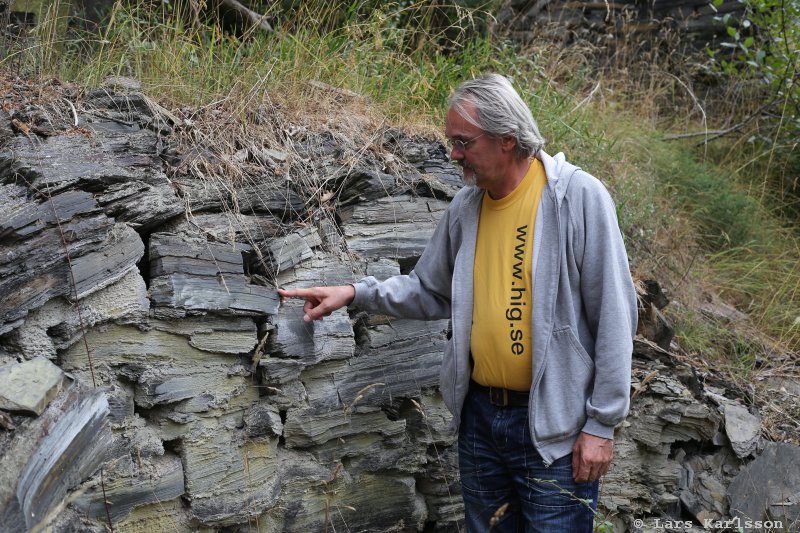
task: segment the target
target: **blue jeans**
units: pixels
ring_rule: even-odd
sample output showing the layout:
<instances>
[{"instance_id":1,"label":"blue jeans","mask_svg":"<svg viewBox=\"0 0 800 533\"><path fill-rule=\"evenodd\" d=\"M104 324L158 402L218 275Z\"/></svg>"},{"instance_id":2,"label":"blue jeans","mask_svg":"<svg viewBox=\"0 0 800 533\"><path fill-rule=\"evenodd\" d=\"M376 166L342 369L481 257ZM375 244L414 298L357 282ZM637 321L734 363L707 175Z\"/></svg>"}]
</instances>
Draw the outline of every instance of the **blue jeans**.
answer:
<instances>
[{"instance_id":1,"label":"blue jeans","mask_svg":"<svg viewBox=\"0 0 800 533\"><path fill-rule=\"evenodd\" d=\"M490 528L490 521L502 505L508 504L507 509L491 529L492 533L545 532L591 533L597 502L599 481L575 484L572 476L571 455L561 458L546 467L531 441L526 407L498 407L491 404L487 396L471 388L465 401L459 433L459 465L467 531L471 533L486 533Z\"/></svg>"}]
</instances>

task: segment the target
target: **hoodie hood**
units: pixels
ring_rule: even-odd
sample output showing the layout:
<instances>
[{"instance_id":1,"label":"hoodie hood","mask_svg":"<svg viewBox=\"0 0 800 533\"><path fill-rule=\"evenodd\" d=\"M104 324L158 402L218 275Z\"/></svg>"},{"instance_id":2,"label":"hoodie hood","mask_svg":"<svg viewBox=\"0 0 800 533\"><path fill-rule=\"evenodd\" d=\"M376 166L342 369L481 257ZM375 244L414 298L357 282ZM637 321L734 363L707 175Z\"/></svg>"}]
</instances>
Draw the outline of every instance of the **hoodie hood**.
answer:
<instances>
[{"instance_id":1,"label":"hoodie hood","mask_svg":"<svg viewBox=\"0 0 800 533\"><path fill-rule=\"evenodd\" d=\"M536 156L543 164L550 188L555 192L556 199L559 204L565 195L571 178L574 173L579 168L567 162L564 153L560 152L552 157L543 150L539 150Z\"/></svg>"}]
</instances>

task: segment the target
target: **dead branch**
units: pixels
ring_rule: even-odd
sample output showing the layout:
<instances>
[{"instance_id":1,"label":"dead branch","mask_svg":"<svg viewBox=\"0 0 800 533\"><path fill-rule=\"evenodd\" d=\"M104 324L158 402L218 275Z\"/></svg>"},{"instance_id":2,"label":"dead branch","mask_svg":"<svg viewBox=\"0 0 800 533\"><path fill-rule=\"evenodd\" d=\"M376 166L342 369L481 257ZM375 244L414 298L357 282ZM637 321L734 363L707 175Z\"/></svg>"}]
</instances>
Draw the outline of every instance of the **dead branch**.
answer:
<instances>
[{"instance_id":1,"label":"dead branch","mask_svg":"<svg viewBox=\"0 0 800 533\"><path fill-rule=\"evenodd\" d=\"M266 15L261 15L251 10L236 0L221 0L221 5L237 13L253 25L258 27L267 32L272 32L273 30L272 26L266 21Z\"/></svg>"},{"instance_id":2,"label":"dead branch","mask_svg":"<svg viewBox=\"0 0 800 533\"><path fill-rule=\"evenodd\" d=\"M692 132L681 134L666 135L663 140L675 140L703 136L707 138L697 144L699 145L708 143L711 141L739 130L752 121L761 115L762 112L774 102L774 100L763 105L743 121L731 127L721 130L707 130L696 132Z\"/></svg>"}]
</instances>

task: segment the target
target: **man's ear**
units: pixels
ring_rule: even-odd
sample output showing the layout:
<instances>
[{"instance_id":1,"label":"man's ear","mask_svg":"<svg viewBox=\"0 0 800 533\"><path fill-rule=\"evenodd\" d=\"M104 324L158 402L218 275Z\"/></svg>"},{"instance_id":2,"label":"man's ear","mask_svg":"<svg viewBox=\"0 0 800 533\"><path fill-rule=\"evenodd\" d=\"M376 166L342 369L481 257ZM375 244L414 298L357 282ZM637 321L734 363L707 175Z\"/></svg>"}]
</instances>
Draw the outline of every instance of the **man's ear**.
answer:
<instances>
[{"instance_id":1,"label":"man's ear","mask_svg":"<svg viewBox=\"0 0 800 533\"><path fill-rule=\"evenodd\" d=\"M510 152L515 150L517 145L517 141L515 137L510 135L506 135L501 138L501 148L503 152Z\"/></svg>"}]
</instances>

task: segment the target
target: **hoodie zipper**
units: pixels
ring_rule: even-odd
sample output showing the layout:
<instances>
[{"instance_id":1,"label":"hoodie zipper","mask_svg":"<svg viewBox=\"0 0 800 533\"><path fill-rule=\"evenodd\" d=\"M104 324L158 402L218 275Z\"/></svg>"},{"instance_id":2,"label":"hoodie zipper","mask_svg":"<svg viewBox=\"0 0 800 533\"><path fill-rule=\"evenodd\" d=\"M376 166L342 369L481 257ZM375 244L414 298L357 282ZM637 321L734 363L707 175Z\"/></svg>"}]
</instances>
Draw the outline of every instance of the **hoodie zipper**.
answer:
<instances>
[{"instance_id":1,"label":"hoodie zipper","mask_svg":"<svg viewBox=\"0 0 800 533\"><path fill-rule=\"evenodd\" d=\"M554 276L556 286L554 292L549 313L551 324L546 341L544 350L545 354L543 359L545 361L553 331L552 322L554 321L556 301L558 290L558 281L560 277L561 261L560 254L563 246L560 219L560 205L558 199L558 191L553 186L552 195L552 199L554 206L554 216L558 243L556 259L555 278ZM529 406L529 414L531 439L534 446L538 452L538 447L534 429L535 424L534 415L534 408L535 394L531 393L532 400ZM534 379L532 386L532 391L536 389L538 382L540 381L544 371L544 366L540 364L540 369ZM547 468L553 463L550 460L542 457L543 464ZM540 247L540 261L541 259L542 250Z\"/></svg>"}]
</instances>

